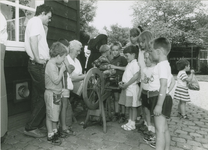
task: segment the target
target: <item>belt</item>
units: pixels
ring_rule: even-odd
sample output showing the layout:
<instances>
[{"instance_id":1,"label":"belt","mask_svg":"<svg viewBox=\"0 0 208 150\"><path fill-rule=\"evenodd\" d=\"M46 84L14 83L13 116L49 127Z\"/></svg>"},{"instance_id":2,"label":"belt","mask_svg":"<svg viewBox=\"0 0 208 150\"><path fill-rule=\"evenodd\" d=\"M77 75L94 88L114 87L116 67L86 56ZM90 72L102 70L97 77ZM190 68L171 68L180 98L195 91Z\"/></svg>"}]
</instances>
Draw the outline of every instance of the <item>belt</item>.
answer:
<instances>
[{"instance_id":1,"label":"belt","mask_svg":"<svg viewBox=\"0 0 208 150\"><path fill-rule=\"evenodd\" d=\"M159 91L152 91L144 90L143 88L142 93L146 95L147 95L148 99L150 97L158 96L159 95Z\"/></svg>"},{"instance_id":2,"label":"belt","mask_svg":"<svg viewBox=\"0 0 208 150\"><path fill-rule=\"evenodd\" d=\"M38 63L33 60L29 59L29 61L31 64L40 66L45 67L46 65L47 64L42 64Z\"/></svg>"}]
</instances>

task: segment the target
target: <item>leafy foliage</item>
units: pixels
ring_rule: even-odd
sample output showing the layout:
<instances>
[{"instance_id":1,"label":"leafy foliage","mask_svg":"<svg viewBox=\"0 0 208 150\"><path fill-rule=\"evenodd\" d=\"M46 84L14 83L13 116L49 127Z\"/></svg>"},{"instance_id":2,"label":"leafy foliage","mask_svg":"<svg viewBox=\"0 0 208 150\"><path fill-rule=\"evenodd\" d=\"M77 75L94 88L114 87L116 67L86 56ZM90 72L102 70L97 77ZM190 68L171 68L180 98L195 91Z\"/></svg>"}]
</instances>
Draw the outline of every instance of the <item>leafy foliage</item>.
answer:
<instances>
[{"instance_id":1,"label":"leafy foliage","mask_svg":"<svg viewBox=\"0 0 208 150\"><path fill-rule=\"evenodd\" d=\"M112 43L118 41L124 46L128 41L129 37L129 28L124 28L120 26L117 24L113 25L111 25L110 28L110 30L107 29L107 27L104 27L104 29L107 33L108 37L108 41L110 41Z\"/></svg>"},{"instance_id":2,"label":"leafy foliage","mask_svg":"<svg viewBox=\"0 0 208 150\"><path fill-rule=\"evenodd\" d=\"M91 35L92 36L98 32L96 28L92 26L89 25L89 22L92 22L94 17L95 17L96 13L97 5L97 1L95 0L80 0L80 30L84 31Z\"/></svg>"},{"instance_id":3,"label":"leafy foliage","mask_svg":"<svg viewBox=\"0 0 208 150\"><path fill-rule=\"evenodd\" d=\"M140 25L144 28L151 31L156 37L160 36L164 36L170 39L172 43L178 45L178 44L183 45L189 43L200 45L204 44L204 42L208 42L207 36L208 34L207 25L208 27L208 17L205 13L205 8L203 4L202 4L200 0L191 0L193 1L183 0L184 1L179 0L175 1L171 0L151 0L153 1L147 0L149 1L138 1L132 6L133 10L133 22L135 26Z\"/></svg>"}]
</instances>

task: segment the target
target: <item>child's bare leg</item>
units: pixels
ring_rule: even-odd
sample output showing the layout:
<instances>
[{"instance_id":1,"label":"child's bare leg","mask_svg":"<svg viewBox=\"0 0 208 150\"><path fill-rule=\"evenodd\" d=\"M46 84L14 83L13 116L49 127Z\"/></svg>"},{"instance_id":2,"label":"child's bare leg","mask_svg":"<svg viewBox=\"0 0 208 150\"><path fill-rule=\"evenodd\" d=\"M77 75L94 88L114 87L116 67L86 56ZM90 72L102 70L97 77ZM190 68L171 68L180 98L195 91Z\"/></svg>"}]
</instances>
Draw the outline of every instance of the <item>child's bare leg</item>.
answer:
<instances>
[{"instance_id":1,"label":"child's bare leg","mask_svg":"<svg viewBox=\"0 0 208 150\"><path fill-rule=\"evenodd\" d=\"M68 98L62 98L61 114L60 117L61 127L63 130L67 129L66 122L66 114L68 106Z\"/></svg>"},{"instance_id":2,"label":"child's bare leg","mask_svg":"<svg viewBox=\"0 0 208 150\"><path fill-rule=\"evenodd\" d=\"M169 150L170 148L170 133L168 127L167 121L166 120L166 125L165 138L166 143L165 144L165 150Z\"/></svg>"},{"instance_id":3,"label":"child's bare leg","mask_svg":"<svg viewBox=\"0 0 208 150\"><path fill-rule=\"evenodd\" d=\"M131 109L132 113L132 117L131 120L135 122L135 121L137 117L137 107L132 107Z\"/></svg>"},{"instance_id":4,"label":"child's bare leg","mask_svg":"<svg viewBox=\"0 0 208 150\"><path fill-rule=\"evenodd\" d=\"M58 132L57 126L57 122L52 121L52 125L53 131L54 133Z\"/></svg>"},{"instance_id":5,"label":"child's bare leg","mask_svg":"<svg viewBox=\"0 0 208 150\"><path fill-rule=\"evenodd\" d=\"M166 118L162 115L158 115L160 116L154 116L155 125L156 131L156 150L164 150L166 145L166 131L169 129L166 129L167 125L166 125L167 123ZM167 135L168 137L168 134ZM170 137L169 138L170 140Z\"/></svg>"},{"instance_id":6,"label":"child's bare leg","mask_svg":"<svg viewBox=\"0 0 208 150\"><path fill-rule=\"evenodd\" d=\"M146 121L148 126L149 126L153 125L151 123L151 119L150 112L148 108L144 107L144 111L145 121Z\"/></svg>"},{"instance_id":7,"label":"child's bare leg","mask_svg":"<svg viewBox=\"0 0 208 150\"><path fill-rule=\"evenodd\" d=\"M52 122L46 114L46 125L48 133L53 133L53 129Z\"/></svg>"},{"instance_id":8,"label":"child's bare leg","mask_svg":"<svg viewBox=\"0 0 208 150\"><path fill-rule=\"evenodd\" d=\"M186 113L186 102L182 101L180 101L180 107L181 115L185 115Z\"/></svg>"}]
</instances>

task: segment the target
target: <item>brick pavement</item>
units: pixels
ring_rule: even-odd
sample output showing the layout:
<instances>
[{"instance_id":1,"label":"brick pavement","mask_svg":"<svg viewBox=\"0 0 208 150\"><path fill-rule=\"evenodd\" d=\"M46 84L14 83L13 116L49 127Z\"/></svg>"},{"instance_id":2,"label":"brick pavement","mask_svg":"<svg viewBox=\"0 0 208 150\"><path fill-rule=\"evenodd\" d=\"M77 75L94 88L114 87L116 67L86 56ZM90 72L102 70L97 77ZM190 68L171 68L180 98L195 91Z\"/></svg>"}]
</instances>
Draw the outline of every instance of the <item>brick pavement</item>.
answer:
<instances>
[{"instance_id":1,"label":"brick pavement","mask_svg":"<svg viewBox=\"0 0 208 150\"><path fill-rule=\"evenodd\" d=\"M73 124L73 127L77 134L76 136L71 136L63 140L62 144L59 146L55 146L48 144L46 138L42 138L38 139L26 136L23 133L24 128L20 128L16 130L9 131L5 141L1 146L2 150L154 150L142 140L142 135L136 131L125 131L121 128L119 123L113 122L107 122L107 133L102 133L102 127L98 125L89 127L84 130L81 125L77 124ZM172 117L168 120L171 137L171 150L208 150L208 111L200 108L191 104L187 104L187 111L189 115L190 119L188 120L184 120L177 117L177 102L175 102L172 111Z\"/></svg>"}]
</instances>

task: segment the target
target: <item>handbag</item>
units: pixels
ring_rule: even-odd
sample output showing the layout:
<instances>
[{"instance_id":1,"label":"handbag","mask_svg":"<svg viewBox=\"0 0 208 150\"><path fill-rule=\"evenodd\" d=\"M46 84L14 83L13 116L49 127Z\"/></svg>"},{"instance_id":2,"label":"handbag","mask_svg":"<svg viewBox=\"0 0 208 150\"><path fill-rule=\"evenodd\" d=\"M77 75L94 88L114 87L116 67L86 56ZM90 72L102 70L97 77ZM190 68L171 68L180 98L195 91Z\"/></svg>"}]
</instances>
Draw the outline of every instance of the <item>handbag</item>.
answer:
<instances>
[{"instance_id":1,"label":"handbag","mask_svg":"<svg viewBox=\"0 0 208 150\"><path fill-rule=\"evenodd\" d=\"M199 91L200 89L200 87L197 79L195 75L194 74L192 80L188 83L188 87L190 90L194 90Z\"/></svg>"}]
</instances>

